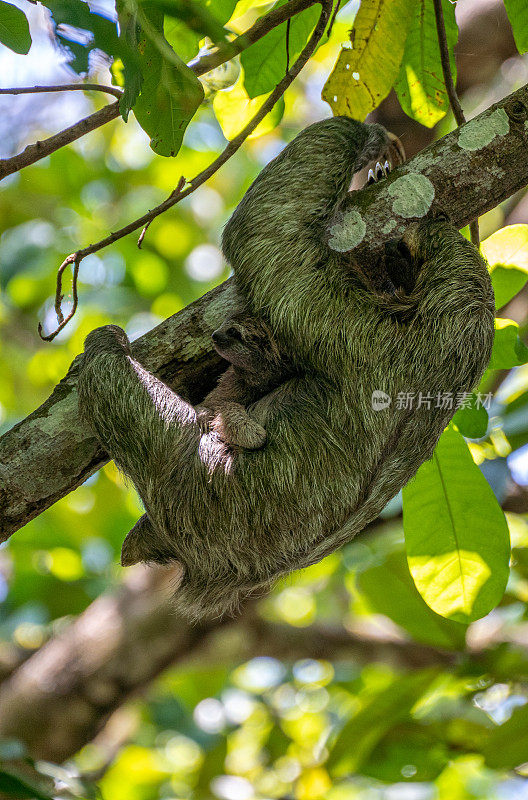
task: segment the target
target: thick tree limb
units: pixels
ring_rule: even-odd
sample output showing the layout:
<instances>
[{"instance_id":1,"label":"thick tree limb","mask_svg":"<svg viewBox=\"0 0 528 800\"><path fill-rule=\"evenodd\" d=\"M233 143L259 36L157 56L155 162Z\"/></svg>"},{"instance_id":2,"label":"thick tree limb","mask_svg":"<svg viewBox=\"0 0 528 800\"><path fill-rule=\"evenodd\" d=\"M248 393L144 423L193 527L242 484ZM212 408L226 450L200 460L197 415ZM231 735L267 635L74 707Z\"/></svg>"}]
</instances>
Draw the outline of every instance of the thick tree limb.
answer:
<instances>
[{"instance_id":1,"label":"thick tree limb","mask_svg":"<svg viewBox=\"0 0 528 800\"><path fill-rule=\"evenodd\" d=\"M405 218L395 212L394 184L404 176L410 176L411 184L406 196L413 197L413 176L420 172L434 188L434 199L430 208L447 210L452 221L459 227L493 207L528 183L528 128L525 123L528 113L528 87L524 87L481 115L432 145L393 173L389 180L367 188L354 199L366 229L357 252L364 261L378 251L383 242L399 234L413 217ZM0 439L0 539L5 539L60 498L76 487L106 461L105 455L77 418L75 371L58 385L50 398L38 409ZM138 358L192 402L200 399L211 386L220 369L220 362L211 349L209 338L211 332L230 311L230 291L224 284L141 338L134 347ZM478 149L462 149L459 144L461 133L471 142L478 136L486 137L488 131L492 141ZM495 124L506 133L493 133ZM347 237L349 233L345 224L341 235Z\"/></svg>"},{"instance_id":2,"label":"thick tree limb","mask_svg":"<svg viewBox=\"0 0 528 800\"><path fill-rule=\"evenodd\" d=\"M0 541L4 541L15 531L80 484L109 459L87 427L79 421L75 387L77 366L75 360L68 373L42 406L0 438ZM211 333L231 311L232 291L228 281L155 328L132 345L136 357L191 402L197 402L210 390L221 371L221 360L211 348Z\"/></svg>"},{"instance_id":3,"label":"thick tree limb","mask_svg":"<svg viewBox=\"0 0 528 800\"><path fill-rule=\"evenodd\" d=\"M400 236L411 221L420 219L429 213L444 212L458 228L465 226L528 184L528 86L525 86L433 144L393 172L387 180L371 185L360 194L349 195L331 227L329 245L337 251L350 253L363 264L375 261L386 241Z\"/></svg>"}]
</instances>

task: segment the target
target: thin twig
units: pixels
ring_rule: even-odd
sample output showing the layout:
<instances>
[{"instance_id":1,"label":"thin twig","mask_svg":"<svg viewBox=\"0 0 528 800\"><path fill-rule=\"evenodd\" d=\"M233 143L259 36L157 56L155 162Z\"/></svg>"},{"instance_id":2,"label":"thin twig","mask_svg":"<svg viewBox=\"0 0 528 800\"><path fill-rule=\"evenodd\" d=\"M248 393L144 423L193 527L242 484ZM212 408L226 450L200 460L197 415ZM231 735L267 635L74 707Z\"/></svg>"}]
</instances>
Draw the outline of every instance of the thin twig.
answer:
<instances>
[{"instance_id":1,"label":"thin twig","mask_svg":"<svg viewBox=\"0 0 528 800\"><path fill-rule=\"evenodd\" d=\"M215 52L205 55L190 66L196 75L202 75L230 60L256 42L276 27L307 8L321 2L321 0L290 0L285 4L272 10L256 21L250 29L237 37L232 41L222 45Z\"/></svg>"},{"instance_id":2,"label":"thin twig","mask_svg":"<svg viewBox=\"0 0 528 800\"><path fill-rule=\"evenodd\" d=\"M179 193L172 192L166 200L145 214L99 241L73 253L64 262L78 264L74 279L78 273L78 265L85 257L101 250L140 228L149 224L158 216L174 206L206 182L231 158L274 106L300 72L315 50L325 31L332 7L332 0L318 0L321 5L321 13L317 23L305 47L291 68L282 79L247 125L235 138L230 141L220 155L204 170L192 179L187 189ZM65 325L61 323L56 330L44 338L50 342ZM66 323L72 316L70 311ZM76 286L74 294L76 297Z\"/></svg>"},{"instance_id":3,"label":"thin twig","mask_svg":"<svg viewBox=\"0 0 528 800\"><path fill-rule=\"evenodd\" d=\"M182 176L181 176L177 186L172 192L169 197L173 198L181 192L186 183L186 179ZM138 239L137 246L140 250L147 231L152 221L151 219L144 227Z\"/></svg>"},{"instance_id":4,"label":"thin twig","mask_svg":"<svg viewBox=\"0 0 528 800\"><path fill-rule=\"evenodd\" d=\"M27 146L22 152L10 158L0 160L0 180L40 160L119 116L119 102L115 102L102 108L64 130L46 139Z\"/></svg>"},{"instance_id":5,"label":"thin twig","mask_svg":"<svg viewBox=\"0 0 528 800\"><path fill-rule=\"evenodd\" d=\"M338 13L340 9L341 1L342 0L337 0L328 28L327 33L327 37L328 39L331 35L336 19Z\"/></svg>"},{"instance_id":6,"label":"thin twig","mask_svg":"<svg viewBox=\"0 0 528 800\"><path fill-rule=\"evenodd\" d=\"M55 309L59 323L53 333L47 336L42 333L42 324L38 322L38 332L41 338L46 341L52 341L56 336L68 323L73 317L76 311L78 304L78 276L81 260L77 254L71 254L62 263L57 273L57 277L55 301ZM62 276L65 270L71 264L73 264L72 283L72 308L65 318L62 311Z\"/></svg>"},{"instance_id":7,"label":"thin twig","mask_svg":"<svg viewBox=\"0 0 528 800\"><path fill-rule=\"evenodd\" d=\"M290 38L291 22L291 18L287 20L286 27L286 40L285 38L286 45L286 72L288 72L290 67Z\"/></svg>"},{"instance_id":8,"label":"thin twig","mask_svg":"<svg viewBox=\"0 0 528 800\"><path fill-rule=\"evenodd\" d=\"M22 87L0 88L0 95L15 95L54 92L71 91L98 91L114 95L119 99L122 95L122 90L116 87L93 83L71 83L69 84L64 84L45 86Z\"/></svg>"},{"instance_id":9,"label":"thin twig","mask_svg":"<svg viewBox=\"0 0 528 800\"><path fill-rule=\"evenodd\" d=\"M442 5L442 0L433 0L440 55L445 86L452 111L456 122L458 126L465 124L466 119L458 97L454 83L450 65L449 51ZM470 237L472 242L476 247L480 247L480 237L479 233L478 218L470 223Z\"/></svg>"}]
</instances>

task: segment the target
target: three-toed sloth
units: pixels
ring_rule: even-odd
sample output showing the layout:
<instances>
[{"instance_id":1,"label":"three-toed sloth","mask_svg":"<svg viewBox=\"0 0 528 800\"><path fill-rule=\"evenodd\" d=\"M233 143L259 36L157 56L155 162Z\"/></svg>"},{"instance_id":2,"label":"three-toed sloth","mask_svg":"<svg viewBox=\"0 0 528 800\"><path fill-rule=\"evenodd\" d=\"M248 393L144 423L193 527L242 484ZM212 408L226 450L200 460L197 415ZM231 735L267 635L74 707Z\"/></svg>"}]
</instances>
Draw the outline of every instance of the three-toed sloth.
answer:
<instances>
[{"instance_id":1,"label":"three-toed sloth","mask_svg":"<svg viewBox=\"0 0 528 800\"><path fill-rule=\"evenodd\" d=\"M204 429L199 412L131 358L125 334L114 326L95 330L87 337L79 382L80 408L106 449L137 487L153 526L136 526L124 542L123 561L181 562L185 573L175 599L179 608L194 619L234 610L244 596L267 587L279 576L319 560L362 530L429 457L453 411L434 401L437 393L469 391L476 385L490 358L493 336L494 299L486 265L476 249L445 221L426 220L409 225L395 254L387 256L387 273L398 288L393 292L378 292L355 268L348 255L330 250L326 230L356 171L372 158L382 157L389 143L384 129L340 117L314 124L298 135L257 177L227 224L222 246L251 312L264 321L295 373L248 406L249 417L267 431L266 445L260 449L233 447L213 430ZM428 400L412 406L396 399L420 394ZM381 408L372 399L381 391L392 401Z\"/></svg>"}]
</instances>

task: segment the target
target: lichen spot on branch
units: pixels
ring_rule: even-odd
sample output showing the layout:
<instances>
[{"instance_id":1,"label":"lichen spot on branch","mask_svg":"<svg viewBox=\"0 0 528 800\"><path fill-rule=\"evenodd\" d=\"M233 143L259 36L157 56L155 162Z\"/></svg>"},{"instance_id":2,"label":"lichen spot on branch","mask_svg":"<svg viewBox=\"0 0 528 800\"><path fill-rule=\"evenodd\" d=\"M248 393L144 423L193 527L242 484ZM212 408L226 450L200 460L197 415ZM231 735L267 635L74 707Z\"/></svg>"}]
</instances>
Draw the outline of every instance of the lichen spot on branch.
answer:
<instances>
[{"instance_id":1,"label":"lichen spot on branch","mask_svg":"<svg viewBox=\"0 0 528 800\"><path fill-rule=\"evenodd\" d=\"M392 232L396 226L397 225L396 220L392 219L389 219L382 228L382 234L388 234Z\"/></svg>"},{"instance_id":2,"label":"lichen spot on branch","mask_svg":"<svg viewBox=\"0 0 528 800\"><path fill-rule=\"evenodd\" d=\"M431 181L425 176L420 173L411 172L397 179L391 183L388 189L388 193L392 200L392 209L393 213L405 218L417 218L424 217L430 209L435 196L435 190Z\"/></svg>"},{"instance_id":3,"label":"lichen spot on branch","mask_svg":"<svg viewBox=\"0 0 528 800\"><path fill-rule=\"evenodd\" d=\"M462 149L472 151L477 150L486 146L497 136L507 135L509 131L509 120L506 112L503 108L499 108L486 116L472 120L462 127L458 139L458 144Z\"/></svg>"},{"instance_id":4,"label":"lichen spot on branch","mask_svg":"<svg viewBox=\"0 0 528 800\"><path fill-rule=\"evenodd\" d=\"M334 250L340 252L346 252L358 246L364 238L366 231L366 224L361 216L360 212L355 208L351 208L337 218L333 225L330 228L329 246Z\"/></svg>"}]
</instances>

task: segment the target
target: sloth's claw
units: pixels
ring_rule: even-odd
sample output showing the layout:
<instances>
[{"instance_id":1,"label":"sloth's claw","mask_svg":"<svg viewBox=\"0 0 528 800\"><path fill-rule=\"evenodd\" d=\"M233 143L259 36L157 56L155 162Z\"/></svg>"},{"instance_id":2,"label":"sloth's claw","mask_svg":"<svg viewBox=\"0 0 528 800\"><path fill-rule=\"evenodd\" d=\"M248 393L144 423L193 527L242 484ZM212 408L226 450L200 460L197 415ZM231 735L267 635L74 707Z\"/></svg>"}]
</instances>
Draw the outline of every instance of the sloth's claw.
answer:
<instances>
[{"instance_id":1,"label":"sloth's claw","mask_svg":"<svg viewBox=\"0 0 528 800\"><path fill-rule=\"evenodd\" d=\"M372 168L370 168L368 172L367 183L367 185L377 182L377 178Z\"/></svg>"}]
</instances>

